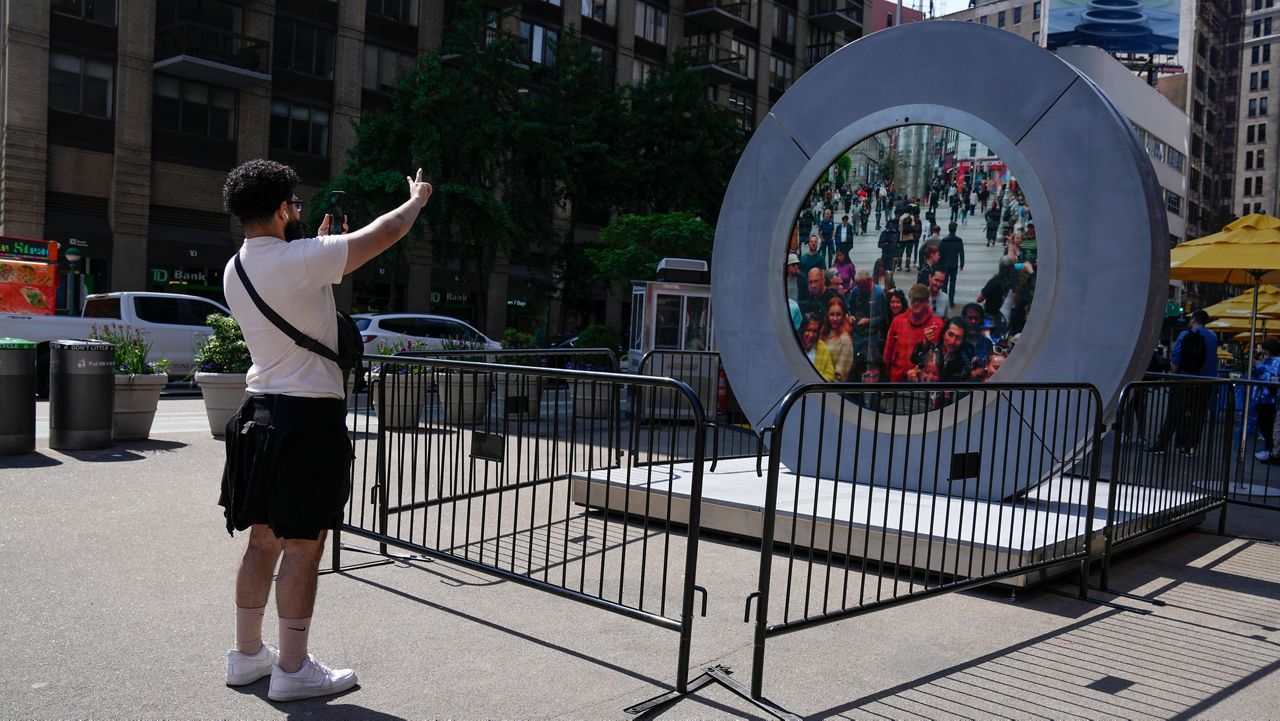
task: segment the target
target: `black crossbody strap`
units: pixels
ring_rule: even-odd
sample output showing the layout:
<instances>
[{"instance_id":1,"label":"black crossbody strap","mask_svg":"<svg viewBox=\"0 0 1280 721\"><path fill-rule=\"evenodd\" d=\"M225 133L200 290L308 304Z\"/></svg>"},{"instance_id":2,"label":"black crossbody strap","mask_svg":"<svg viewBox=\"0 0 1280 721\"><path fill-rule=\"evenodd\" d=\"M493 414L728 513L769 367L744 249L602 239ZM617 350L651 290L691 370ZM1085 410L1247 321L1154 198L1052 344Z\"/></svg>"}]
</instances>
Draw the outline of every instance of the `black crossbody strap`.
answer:
<instances>
[{"instance_id":1,"label":"black crossbody strap","mask_svg":"<svg viewBox=\"0 0 1280 721\"><path fill-rule=\"evenodd\" d=\"M250 281L242 265L238 251L234 259L237 272L246 290L257 307L267 319L294 341L296 345L307 349L335 363L339 360L337 353L313 338L304 334L284 319L266 304L260 296Z\"/></svg>"}]
</instances>

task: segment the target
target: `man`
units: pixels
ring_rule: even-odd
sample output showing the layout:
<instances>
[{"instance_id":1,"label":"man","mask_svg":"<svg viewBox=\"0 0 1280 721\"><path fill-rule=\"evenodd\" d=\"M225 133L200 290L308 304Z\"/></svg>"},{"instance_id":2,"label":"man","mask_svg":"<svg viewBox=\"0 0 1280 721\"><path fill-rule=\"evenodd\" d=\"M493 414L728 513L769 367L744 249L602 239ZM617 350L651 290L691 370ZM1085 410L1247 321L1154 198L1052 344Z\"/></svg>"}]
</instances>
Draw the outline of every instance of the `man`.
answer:
<instances>
[{"instance_id":1,"label":"man","mask_svg":"<svg viewBox=\"0 0 1280 721\"><path fill-rule=\"evenodd\" d=\"M908 372L917 366L912 357L917 347L922 344L929 345L935 344L940 337L943 321L932 313L929 303L930 291L925 285L916 284L908 292L908 310L896 316L890 324L884 350L884 362L888 370L889 382L904 382L908 380Z\"/></svg>"},{"instance_id":2,"label":"man","mask_svg":"<svg viewBox=\"0 0 1280 721\"><path fill-rule=\"evenodd\" d=\"M1170 388L1167 415L1155 444L1148 449L1148 453L1161 454L1167 452L1171 440L1175 440L1179 452L1189 456L1194 455L1212 401L1213 389L1206 386L1185 388L1177 385ZM1217 337L1204 327L1211 321L1206 311L1199 309L1192 313L1188 329L1179 334L1175 341L1170 359L1172 373L1217 379L1218 374Z\"/></svg>"},{"instance_id":3,"label":"man","mask_svg":"<svg viewBox=\"0 0 1280 721\"><path fill-rule=\"evenodd\" d=\"M1001 221L1001 212L998 203L993 203L985 212L984 216L986 224L986 243L987 247L993 246L997 241L997 235Z\"/></svg>"},{"instance_id":4,"label":"man","mask_svg":"<svg viewBox=\"0 0 1280 721\"><path fill-rule=\"evenodd\" d=\"M850 222L849 215L842 215L841 223L835 228L834 235L835 249L844 251L847 258L850 254L853 242L853 237L856 233L856 228L854 224Z\"/></svg>"},{"instance_id":5,"label":"man","mask_svg":"<svg viewBox=\"0 0 1280 721\"><path fill-rule=\"evenodd\" d=\"M337 364L295 343L261 313L240 280L233 257L223 274L227 302L240 324L254 363L247 374L248 394L235 422L242 430L229 438L220 504L226 508L228 531L251 529L235 583L236 647L228 652L226 682L230 686L246 685L270 675L269 700L288 701L342 692L356 685L356 673L347 669L331 670L306 652L316 592L316 580L327 529L337 528L350 491L349 466L352 448L347 434L344 381ZM409 200L353 234L327 235L331 220L326 219L318 237L307 238L301 223L302 202L293 194L299 179L292 168L269 160L252 160L230 171L224 186L224 208L240 220L247 238L238 253L245 272L264 302L299 330L332 349L338 348L333 285L396 243L411 227L433 191L419 169L417 179L407 178ZM276 586L280 650L261 641L263 619L277 560L280 564Z\"/></svg>"},{"instance_id":6,"label":"man","mask_svg":"<svg viewBox=\"0 0 1280 721\"><path fill-rule=\"evenodd\" d=\"M948 235L942 237L939 243L940 257L938 268L947 273L947 293L950 298L955 299L956 279L958 272L964 270L965 260L964 242L956 235L957 223L951 222L948 226Z\"/></svg>"},{"instance_id":7,"label":"man","mask_svg":"<svg viewBox=\"0 0 1280 721\"><path fill-rule=\"evenodd\" d=\"M822 255L819 248L819 239L817 234L810 234L806 247L807 251L800 259L800 271L806 278L809 271L816 268L822 270L827 269L827 264Z\"/></svg>"},{"instance_id":8,"label":"man","mask_svg":"<svg viewBox=\"0 0 1280 721\"><path fill-rule=\"evenodd\" d=\"M898 217L899 229L899 247L901 252L895 254L895 270L900 269L910 270L910 268L918 238L917 229L919 227L913 214L907 210Z\"/></svg>"},{"instance_id":9,"label":"man","mask_svg":"<svg viewBox=\"0 0 1280 721\"><path fill-rule=\"evenodd\" d=\"M811 268L807 275L807 291L799 302L802 313L806 316L815 312L821 317L825 317L828 302L831 298L836 297L836 293L830 290L827 283L826 272L820 268Z\"/></svg>"},{"instance_id":10,"label":"man","mask_svg":"<svg viewBox=\"0 0 1280 721\"><path fill-rule=\"evenodd\" d=\"M930 306L934 314L941 318L947 318L950 314L951 302L950 295L942 290L947 280L947 274L940 270L935 270L929 277Z\"/></svg>"},{"instance_id":11,"label":"man","mask_svg":"<svg viewBox=\"0 0 1280 721\"><path fill-rule=\"evenodd\" d=\"M834 245L833 238L835 225L833 219L832 211L829 208L823 211L822 219L818 225L818 233L821 239L821 251L826 264L829 265L834 257Z\"/></svg>"},{"instance_id":12,"label":"man","mask_svg":"<svg viewBox=\"0 0 1280 721\"><path fill-rule=\"evenodd\" d=\"M898 253L899 237L896 224L887 220L879 236L878 245L881 252L881 263L887 282L892 282L894 263L894 259Z\"/></svg>"},{"instance_id":13,"label":"man","mask_svg":"<svg viewBox=\"0 0 1280 721\"><path fill-rule=\"evenodd\" d=\"M786 285L787 297L791 299L799 300L803 291L805 290L805 277L801 271L800 259L795 253L789 253L787 257L786 276Z\"/></svg>"},{"instance_id":14,"label":"man","mask_svg":"<svg viewBox=\"0 0 1280 721\"><path fill-rule=\"evenodd\" d=\"M986 321L982 306L976 303L968 303L962 308L961 315L966 327L965 340L970 357L974 359L972 366L972 377L977 380L982 380L982 369L985 365L987 357L991 354L994 346L993 341L983 332Z\"/></svg>"},{"instance_id":15,"label":"man","mask_svg":"<svg viewBox=\"0 0 1280 721\"><path fill-rule=\"evenodd\" d=\"M937 242L925 242L922 246L920 252L920 265L919 263L916 282L919 284L928 285L933 272L938 269L938 263L940 256L939 246Z\"/></svg>"},{"instance_id":16,"label":"man","mask_svg":"<svg viewBox=\"0 0 1280 721\"><path fill-rule=\"evenodd\" d=\"M855 372L859 374L870 368L878 366L882 358L880 342L886 308L884 291L873 282L870 272L864 268L855 272L853 291L848 296L848 310L851 316L853 325L853 347L855 358Z\"/></svg>"}]
</instances>

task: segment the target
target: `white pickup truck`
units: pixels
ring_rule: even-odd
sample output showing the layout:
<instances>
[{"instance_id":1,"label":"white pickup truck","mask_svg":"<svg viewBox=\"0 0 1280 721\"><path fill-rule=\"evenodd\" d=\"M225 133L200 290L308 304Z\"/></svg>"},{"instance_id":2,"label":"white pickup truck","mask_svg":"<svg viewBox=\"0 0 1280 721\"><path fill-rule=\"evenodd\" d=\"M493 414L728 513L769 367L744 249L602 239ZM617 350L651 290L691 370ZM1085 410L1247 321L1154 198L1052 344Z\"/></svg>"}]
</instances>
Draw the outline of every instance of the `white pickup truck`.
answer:
<instances>
[{"instance_id":1,"label":"white pickup truck","mask_svg":"<svg viewBox=\"0 0 1280 721\"><path fill-rule=\"evenodd\" d=\"M14 314L0 314L0 337L22 338L37 344L38 383L42 389L48 380L48 350L50 341L64 339L85 339L90 337L93 326L117 324L141 331L146 339L152 343L149 360L167 359L171 362L170 377L175 379L187 376L194 369L194 355L200 344L211 332L204 320L212 313L231 314L227 308L208 299L188 295L148 292L116 292L88 296L81 317Z\"/></svg>"}]
</instances>

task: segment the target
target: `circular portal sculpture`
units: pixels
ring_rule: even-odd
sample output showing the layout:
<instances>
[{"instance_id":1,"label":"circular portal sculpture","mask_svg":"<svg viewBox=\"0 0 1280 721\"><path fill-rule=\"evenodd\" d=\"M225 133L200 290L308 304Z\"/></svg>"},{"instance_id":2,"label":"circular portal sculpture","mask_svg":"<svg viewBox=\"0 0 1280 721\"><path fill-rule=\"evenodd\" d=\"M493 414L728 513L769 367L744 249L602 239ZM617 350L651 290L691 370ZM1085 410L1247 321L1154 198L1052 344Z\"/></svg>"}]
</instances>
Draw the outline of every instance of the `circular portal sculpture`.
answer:
<instances>
[{"instance_id":1,"label":"circular portal sculpture","mask_svg":"<svg viewBox=\"0 0 1280 721\"><path fill-rule=\"evenodd\" d=\"M784 283L786 251L799 204L817 176L857 141L879 131L913 123L944 125L980 139L1005 161L1036 213L1040 266L1035 304L1017 350L1001 370L1001 382L1087 382L1097 387L1109 414L1124 384L1142 375L1157 337L1165 299L1168 270L1168 236L1163 199L1149 160L1126 119L1091 81L1056 56L1010 33L973 23L940 21L911 24L872 34L837 51L799 79L755 131L732 176L720 214L714 252L712 288L721 358L741 406L757 429L769 425L786 392L802 384L822 381L794 339ZM838 421L827 420L828 436L839 438ZM970 418L953 417L955 424L977 423L981 408ZM1007 486L990 493L1003 498L1018 489ZM784 449L798 447L798 438L783 438ZM857 474L879 475L876 468L858 468ZM964 72L939 72L963 62Z\"/></svg>"}]
</instances>

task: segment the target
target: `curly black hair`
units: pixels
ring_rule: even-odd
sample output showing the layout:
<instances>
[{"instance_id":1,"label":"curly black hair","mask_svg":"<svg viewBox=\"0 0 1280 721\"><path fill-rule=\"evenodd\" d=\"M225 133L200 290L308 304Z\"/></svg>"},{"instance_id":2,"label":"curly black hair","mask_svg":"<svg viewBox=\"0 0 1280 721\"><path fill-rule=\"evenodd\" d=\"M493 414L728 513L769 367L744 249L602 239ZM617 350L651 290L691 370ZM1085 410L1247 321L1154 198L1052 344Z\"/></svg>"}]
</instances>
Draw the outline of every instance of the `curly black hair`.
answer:
<instances>
[{"instance_id":1,"label":"curly black hair","mask_svg":"<svg viewBox=\"0 0 1280 721\"><path fill-rule=\"evenodd\" d=\"M290 199L299 181L297 174L291 167L275 161L256 159L244 163L233 169L228 175L223 188L224 209L236 217L243 223L269 218L283 202Z\"/></svg>"}]
</instances>

